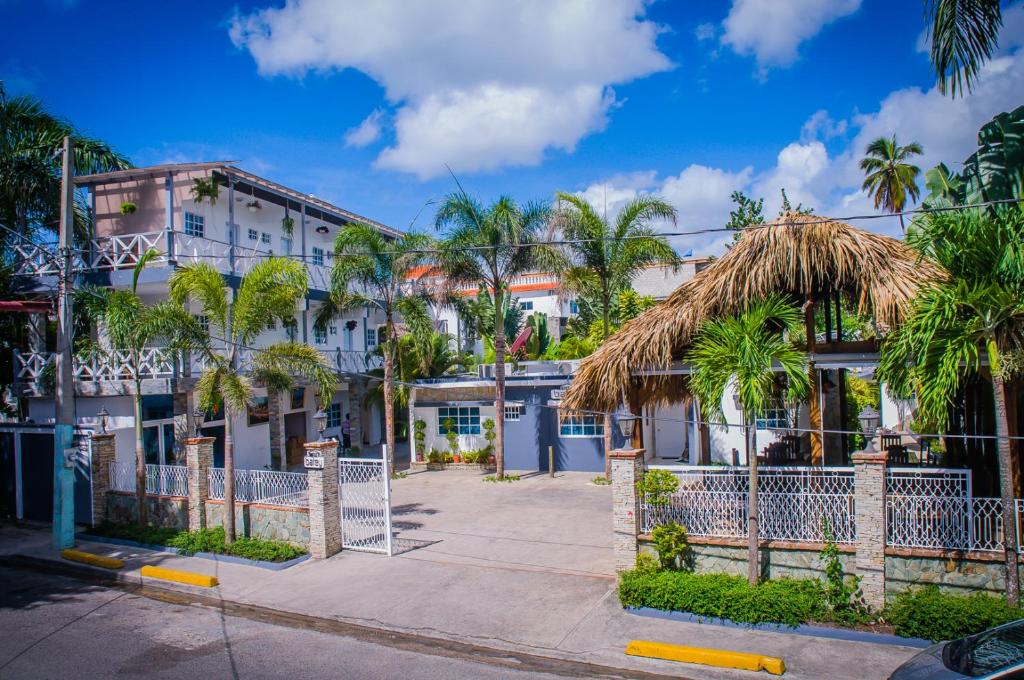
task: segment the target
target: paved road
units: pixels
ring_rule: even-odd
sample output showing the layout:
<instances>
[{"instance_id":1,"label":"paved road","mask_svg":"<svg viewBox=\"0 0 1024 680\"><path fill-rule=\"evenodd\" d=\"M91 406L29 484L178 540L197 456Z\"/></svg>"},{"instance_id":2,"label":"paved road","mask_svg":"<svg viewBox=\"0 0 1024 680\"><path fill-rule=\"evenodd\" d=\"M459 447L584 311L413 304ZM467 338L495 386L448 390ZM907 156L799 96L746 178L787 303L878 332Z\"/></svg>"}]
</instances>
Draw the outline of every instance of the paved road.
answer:
<instances>
[{"instance_id":1,"label":"paved road","mask_svg":"<svg viewBox=\"0 0 1024 680\"><path fill-rule=\"evenodd\" d=\"M502 679L555 678L576 676L572 669L551 668L551 672L526 672L484 664L465 658L421 653L303 628L285 626L221 614L220 610L149 599L126 591L90 585L58 576L0 569L0 678L106 678L111 677L206 678L318 678L431 680L445 678Z\"/></svg>"}]
</instances>

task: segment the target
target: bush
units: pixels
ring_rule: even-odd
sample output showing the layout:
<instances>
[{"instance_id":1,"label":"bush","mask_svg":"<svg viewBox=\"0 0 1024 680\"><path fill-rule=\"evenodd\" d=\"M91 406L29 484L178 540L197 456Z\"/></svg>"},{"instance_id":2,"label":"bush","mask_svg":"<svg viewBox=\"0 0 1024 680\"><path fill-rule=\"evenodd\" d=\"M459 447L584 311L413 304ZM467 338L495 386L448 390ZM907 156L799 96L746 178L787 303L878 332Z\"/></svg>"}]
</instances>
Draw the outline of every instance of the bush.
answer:
<instances>
[{"instance_id":1,"label":"bush","mask_svg":"<svg viewBox=\"0 0 1024 680\"><path fill-rule=\"evenodd\" d=\"M171 547L177 549L180 554L189 555L199 552L231 555L256 560L276 562L286 561L306 554L306 550L286 542L247 537L239 537L229 546L225 546L225 533L223 527L213 527L191 532L172 528L154 527L141 527L134 525L105 524L90 531L95 534L108 537L134 541L139 543Z\"/></svg>"},{"instance_id":2,"label":"bush","mask_svg":"<svg viewBox=\"0 0 1024 680\"><path fill-rule=\"evenodd\" d=\"M833 620L853 624L868 621L868 615L859 586L861 580L859 576L847 577L845 576L839 552L827 520L823 518L822 527L824 546L819 555L822 561L824 575L825 601Z\"/></svg>"},{"instance_id":3,"label":"bush","mask_svg":"<svg viewBox=\"0 0 1024 680\"><path fill-rule=\"evenodd\" d=\"M901 593L886 607L884 616L900 636L921 638L934 641L949 640L980 632L994 626L1024 618L1024 610L1009 606L1002 598L980 593L963 596L944 593L936 586L932 585Z\"/></svg>"},{"instance_id":4,"label":"bush","mask_svg":"<svg viewBox=\"0 0 1024 680\"><path fill-rule=\"evenodd\" d=\"M611 481L602 475L598 475L592 479L592 483L596 485L611 485Z\"/></svg>"},{"instance_id":5,"label":"bush","mask_svg":"<svg viewBox=\"0 0 1024 680\"><path fill-rule=\"evenodd\" d=\"M679 488L679 479L668 470L648 470L637 483L638 491L642 499L646 499L650 504L661 505L668 504L672 496Z\"/></svg>"},{"instance_id":6,"label":"bush","mask_svg":"<svg viewBox=\"0 0 1024 680\"><path fill-rule=\"evenodd\" d=\"M167 545L170 540L179 534L181 530L172 528L149 526L141 527L136 524L122 524L104 523L99 526L89 529L89 533L100 536L132 541L149 545Z\"/></svg>"},{"instance_id":7,"label":"bush","mask_svg":"<svg viewBox=\"0 0 1024 680\"><path fill-rule=\"evenodd\" d=\"M483 481L488 482L514 482L520 480L520 476L515 474L507 474L502 477L498 477L497 475L488 475L483 478Z\"/></svg>"},{"instance_id":8,"label":"bush","mask_svg":"<svg viewBox=\"0 0 1024 680\"><path fill-rule=\"evenodd\" d=\"M693 559L688 541L686 529L677 523L671 522L654 527L652 536L662 569L669 569L682 568L686 570L692 570Z\"/></svg>"},{"instance_id":9,"label":"bush","mask_svg":"<svg viewBox=\"0 0 1024 680\"><path fill-rule=\"evenodd\" d=\"M623 572L619 578L619 599L624 606L649 607L668 611L689 612L702 617L715 617L743 623L777 623L793 626L813 620L823 620L827 615L820 581L814 580L777 579L765 581L752 586L742 577L723 574L694 574L677 571L650 571L646 568Z\"/></svg>"}]
</instances>

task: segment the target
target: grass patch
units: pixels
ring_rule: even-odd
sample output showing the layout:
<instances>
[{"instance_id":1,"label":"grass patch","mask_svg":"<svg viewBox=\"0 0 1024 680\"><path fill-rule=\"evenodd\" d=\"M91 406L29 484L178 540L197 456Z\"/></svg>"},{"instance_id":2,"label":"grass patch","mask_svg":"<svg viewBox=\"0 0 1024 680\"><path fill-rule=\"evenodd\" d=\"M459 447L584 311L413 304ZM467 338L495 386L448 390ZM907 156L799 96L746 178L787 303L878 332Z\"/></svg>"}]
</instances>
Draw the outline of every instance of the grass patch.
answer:
<instances>
[{"instance_id":1,"label":"grass patch","mask_svg":"<svg viewBox=\"0 0 1024 680\"><path fill-rule=\"evenodd\" d=\"M396 471L391 473L391 480L404 479L408 477L408 473L404 471Z\"/></svg>"},{"instance_id":2,"label":"grass patch","mask_svg":"<svg viewBox=\"0 0 1024 680\"><path fill-rule=\"evenodd\" d=\"M941 592L938 587L933 585L900 593L886 608L883 616L894 628L896 634L906 637L915 637L935 641L954 639L980 632L994 626L1024 618L1024 610L1009 606L1003 598L981 593L966 595L957 595Z\"/></svg>"},{"instance_id":3,"label":"grass patch","mask_svg":"<svg viewBox=\"0 0 1024 680\"><path fill-rule=\"evenodd\" d=\"M496 475L488 475L483 478L483 482L514 482L520 480L520 476L515 474L507 474L503 477L499 477Z\"/></svg>"},{"instance_id":4,"label":"grass patch","mask_svg":"<svg viewBox=\"0 0 1024 680\"><path fill-rule=\"evenodd\" d=\"M595 485L603 486L606 485L611 485L611 481L606 478L607 477L601 476L596 476L590 481Z\"/></svg>"},{"instance_id":5,"label":"grass patch","mask_svg":"<svg viewBox=\"0 0 1024 680\"><path fill-rule=\"evenodd\" d=\"M134 541L139 543L171 547L176 549L182 554L189 555L199 552L230 555L255 560L273 562L283 562L305 555L308 551L287 542L248 537L239 537L229 546L225 545L225 535L223 527L213 527L192 532L170 528L156 527L142 527L135 525L104 524L89 531L95 535Z\"/></svg>"}]
</instances>

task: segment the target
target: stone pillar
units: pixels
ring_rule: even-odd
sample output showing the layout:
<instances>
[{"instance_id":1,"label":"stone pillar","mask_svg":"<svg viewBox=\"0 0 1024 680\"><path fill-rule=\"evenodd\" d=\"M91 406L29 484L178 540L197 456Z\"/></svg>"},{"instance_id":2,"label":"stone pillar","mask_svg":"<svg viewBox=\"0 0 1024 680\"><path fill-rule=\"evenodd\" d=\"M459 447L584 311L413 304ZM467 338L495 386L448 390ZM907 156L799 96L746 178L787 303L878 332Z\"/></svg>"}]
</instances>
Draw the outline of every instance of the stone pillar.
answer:
<instances>
[{"instance_id":1,"label":"stone pillar","mask_svg":"<svg viewBox=\"0 0 1024 680\"><path fill-rule=\"evenodd\" d=\"M351 431L350 438L353 447L363 447L368 440L364 440L363 403L366 381L360 377L349 381L348 392L348 412L350 416ZM341 417L344 419L344 412Z\"/></svg>"},{"instance_id":2,"label":"stone pillar","mask_svg":"<svg viewBox=\"0 0 1024 680\"><path fill-rule=\"evenodd\" d=\"M188 527L189 531L195 531L206 527L206 507L209 491L209 471L213 464L213 446L216 438L210 437L198 437L185 439L187 473L188 477Z\"/></svg>"},{"instance_id":3,"label":"stone pillar","mask_svg":"<svg viewBox=\"0 0 1024 680\"><path fill-rule=\"evenodd\" d=\"M274 470L286 470L285 458L282 454L284 446L284 430L282 400L282 393L274 390L268 390L269 437L270 453L270 467ZM290 401L290 394L287 395Z\"/></svg>"},{"instance_id":4,"label":"stone pillar","mask_svg":"<svg viewBox=\"0 0 1024 680\"><path fill-rule=\"evenodd\" d=\"M96 433L91 436L91 461L90 465L92 493L92 521L91 526L97 526L106 520L107 494L111 490L110 468L116 459L116 446L115 435L111 433L102 434Z\"/></svg>"},{"instance_id":5,"label":"stone pillar","mask_svg":"<svg viewBox=\"0 0 1024 680\"><path fill-rule=\"evenodd\" d=\"M856 540L855 573L861 578L860 586L867 605L873 610L879 611L885 604L885 558L886 524L885 499L886 485L886 453L860 451L853 454L855 486L855 518Z\"/></svg>"},{"instance_id":6,"label":"stone pillar","mask_svg":"<svg viewBox=\"0 0 1024 680\"><path fill-rule=\"evenodd\" d=\"M640 499L637 490L637 484L643 472L644 449L628 449L610 451L613 511L613 546L616 572L632 569L635 565L638 548L638 538L640 523Z\"/></svg>"},{"instance_id":7,"label":"stone pillar","mask_svg":"<svg viewBox=\"0 0 1024 680\"><path fill-rule=\"evenodd\" d=\"M309 547L311 557L315 559L325 559L341 551L341 525L339 500L337 450L339 442L331 441L305 443L307 460L310 540ZM320 461L321 467L308 465L310 461Z\"/></svg>"},{"instance_id":8,"label":"stone pillar","mask_svg":"<svg viewBox=\"0 0 1024 680\"><path fill-rule=\"evenodd\" d=\"M168 464L180 465L184 464L186 458L184 441L192 436L193 419L191 415L194 403L193 393L177 391L173 393L173 407L175 436L174 449L174 460Z\"/></svg>"}]
</instances>

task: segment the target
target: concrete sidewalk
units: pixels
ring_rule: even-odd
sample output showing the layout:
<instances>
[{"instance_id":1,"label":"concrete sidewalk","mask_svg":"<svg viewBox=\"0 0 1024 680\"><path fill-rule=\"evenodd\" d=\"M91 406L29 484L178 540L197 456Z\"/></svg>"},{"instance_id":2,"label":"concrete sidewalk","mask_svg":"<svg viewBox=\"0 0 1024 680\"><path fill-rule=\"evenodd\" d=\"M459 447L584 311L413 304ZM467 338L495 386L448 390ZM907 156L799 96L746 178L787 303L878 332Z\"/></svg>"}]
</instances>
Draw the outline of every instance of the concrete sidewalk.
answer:
<instances>
[{"instance_id":1,"label":"concrete sidewalk","mask_svg":"<svg viewBox=\"0 0 1024 680\"><path fill-rule=\"evenodd\" d=\"M437 554L422 560L415 550L392 558L348 551L321 562L309 561L280 572L210 560L81 541L79 549L126 559L126 567L120 578L129 582L142 582L138 571L145 563L218 576L221 585L209 590L145 580L148 585L203 594L243 604L501 649L620 668L700 678L750 678L755 674L635 658L622 653L630 639L645 639L782 656L790 678L831 680L884 678L916 650L905 647L846 641L662 620L628 614L618 605L612 578L505 565L439 561ZM47 532L19 527L0 527L0 555L60 560Z\"/></svg>"}]
</instances>

